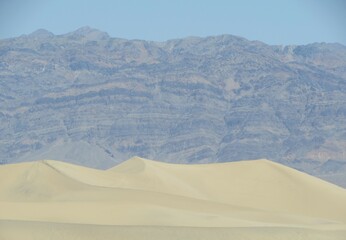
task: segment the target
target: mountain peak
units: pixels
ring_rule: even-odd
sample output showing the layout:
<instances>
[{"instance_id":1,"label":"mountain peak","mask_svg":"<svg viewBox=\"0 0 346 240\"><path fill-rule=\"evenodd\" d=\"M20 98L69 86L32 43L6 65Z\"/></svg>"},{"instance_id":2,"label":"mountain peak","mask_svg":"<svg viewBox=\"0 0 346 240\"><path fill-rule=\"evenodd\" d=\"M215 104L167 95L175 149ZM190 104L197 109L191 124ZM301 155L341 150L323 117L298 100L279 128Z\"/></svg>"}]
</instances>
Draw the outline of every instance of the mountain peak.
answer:
<instances>
[{"instance_id":1,"label":"mountain peak","mask_svg":"<svg viewBox=\"0 0 346 240\"><path fill-rule=\"evenodd\" d=\"M67 34L67 36L71 36L75 38L86 38L89 40L101 40L109 38L109 37L108 33L104 32L94 28L92 28L88 26L84 26L84 27L79 28L76 30Z\"/></svg>"},{"instance_id":2,"label":"mountain peak","mask_svg":"<svg viewBox=\"0 0 346 240\"><path fill-rule=\"evenodd\" d=\"M39 29L35 31L28 35L30 37L45 38L53 37L54 35L53 33L45 29Z\"/></svg>"},{"instance_id":3,"label":"mountain peak","mask_svg":"<svg viewBox=\"0 0 346 240\"><path fill-rule=\"evenodd\" d=\"M102 32L97 29L93 28L92 28L89 26L85 26L81 27L71 33L84 35L94 32Z\"/></svg>"}]
</instances>

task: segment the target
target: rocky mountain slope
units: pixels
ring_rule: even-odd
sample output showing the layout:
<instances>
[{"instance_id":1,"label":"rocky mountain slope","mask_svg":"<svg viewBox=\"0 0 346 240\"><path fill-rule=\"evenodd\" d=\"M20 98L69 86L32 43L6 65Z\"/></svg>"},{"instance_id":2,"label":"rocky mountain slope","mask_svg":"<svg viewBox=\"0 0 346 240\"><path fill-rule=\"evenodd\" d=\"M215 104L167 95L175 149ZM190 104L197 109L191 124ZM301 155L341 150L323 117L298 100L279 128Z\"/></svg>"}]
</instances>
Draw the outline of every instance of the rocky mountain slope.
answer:
<instances>
[{"instance_id":1,"label":"rocky mountain slope","mask_svg":"<svg viewBox=\"0 0 346 240\"><path fill-rule=\"evenodd\" d=\"M268 158L323 178L346 187L346 47L339 44L316 43L300 46L271 46L260 42L229 35L216 36L203 38L195 37L158 42L112 38L106 33L85 26L73 32L62 35L55 35L45 30L39 30L29 35L0 40L0 159L2 163L42 159L57 159L81 164L92 167L106 168L135 155L153 159L165 159L170 162L187 163L222 162L246 159Z\"/></svg>"}]
</instances>

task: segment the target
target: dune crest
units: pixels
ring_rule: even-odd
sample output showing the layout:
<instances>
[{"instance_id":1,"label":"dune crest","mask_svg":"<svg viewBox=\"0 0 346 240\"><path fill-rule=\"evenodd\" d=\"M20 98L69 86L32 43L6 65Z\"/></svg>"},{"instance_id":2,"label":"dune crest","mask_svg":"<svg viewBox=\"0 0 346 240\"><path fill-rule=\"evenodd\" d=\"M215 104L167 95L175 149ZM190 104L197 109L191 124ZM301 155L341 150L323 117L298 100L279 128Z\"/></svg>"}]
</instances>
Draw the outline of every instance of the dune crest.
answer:
<instances>
[{"instance_id":1,"label":"dune crest","mask_svg":"<svg viewBox=\"0 0 346 240\"><path fill-rule=\"evenodd\" d=\"M96 232L103 224L108 232L123 231L125 235L134 231L142 232L144 227L161 229L153 235L161 236L161 231L168 232L173 231L172 227L181 232L183 227L190 239L201 239L201 235L194 233L193 228L203 228L208 237L219 236L215 228L224 229L223 236L246 236L246 231L257 233L268 239L272 237L269 231L261 231L265 228L277 233L282 232L283 239L294 238L296 233L305 229L308 239L339 239L346 231L346 190L342 188L293 169L265 159L224 163L191 165L166 163L135 157L107 170L98 170L52 160L46 160L0 166L0 239L21 239L12 230L17 224L25 229L40 229L47 225L51 230L41 236L56 239L54 230L64 226L74 235L86 228L95 228ZM135 230L130 230L119 226L132 226ZM73 239L66 235L66 239ZM238 230L240 226L244 231Z\"/></svg>"}]
</instances>

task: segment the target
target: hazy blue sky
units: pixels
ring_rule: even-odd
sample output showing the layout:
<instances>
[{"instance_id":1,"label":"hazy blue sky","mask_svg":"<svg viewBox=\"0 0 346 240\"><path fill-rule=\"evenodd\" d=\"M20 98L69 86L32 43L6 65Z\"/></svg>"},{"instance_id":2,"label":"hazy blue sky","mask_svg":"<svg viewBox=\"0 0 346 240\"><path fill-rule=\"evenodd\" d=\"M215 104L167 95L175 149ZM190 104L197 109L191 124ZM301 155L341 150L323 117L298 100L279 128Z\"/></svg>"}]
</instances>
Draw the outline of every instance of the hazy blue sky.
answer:
<instances>
[{"instance_id":1,"label":"hazy blue sky","mask_svg":"<svg viewBox=\"0 0 346 240\"><path fill-rule=\"evenodd\" d=\"M87 25L107 32L113 37L131 38L161 41L173 38L179 38L189 36L203 36L223 34L231 34L245 37L251 40L259 40L271 44L302 44L314 42L339 42L346 45L346 0L242 0L236 1L226 0L109 0L54 0L0 0L0 38L5 38L27 34L41 28L51 31L56 34L62 34Z\"/></svg>"}]
</instances>

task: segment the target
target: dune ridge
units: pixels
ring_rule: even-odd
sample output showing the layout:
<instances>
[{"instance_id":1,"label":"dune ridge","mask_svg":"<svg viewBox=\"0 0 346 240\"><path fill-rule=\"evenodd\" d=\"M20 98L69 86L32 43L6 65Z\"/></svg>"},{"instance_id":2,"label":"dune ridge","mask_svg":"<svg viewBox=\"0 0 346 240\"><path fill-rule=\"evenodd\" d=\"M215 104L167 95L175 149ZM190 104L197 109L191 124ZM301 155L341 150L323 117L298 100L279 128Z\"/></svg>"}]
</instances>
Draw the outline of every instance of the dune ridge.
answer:
<instances>
[{"instance_id":1,"label":"dune ridge","mask_svg":"<svg viewBox=\"0 0 346 240\"><path fill-rule=\"evenodd\" d=\"M0 239L99 239L84 234L92 229L100 235L100 239L122 239L127 235L126 239L173 239L170 235L193 239L229 239L229 235L234 239L273 239L280 235L282 239L300 239L329 239L345 239L346 233L346 190L337 186L280 164L264 159L225 163L189 165L164 163L137 157L133 158L107 170L98 170L53 160L45 160L0 166ZM125 233L114 238L110 238L107 234ZM152 232L151 238L142 235L147 231ZM64 238L59 237L58 231L64 231ZM101 235L103 230L108 233ZM198 231L206 234L197 234Z\"/></svg>"}]
</instances>

